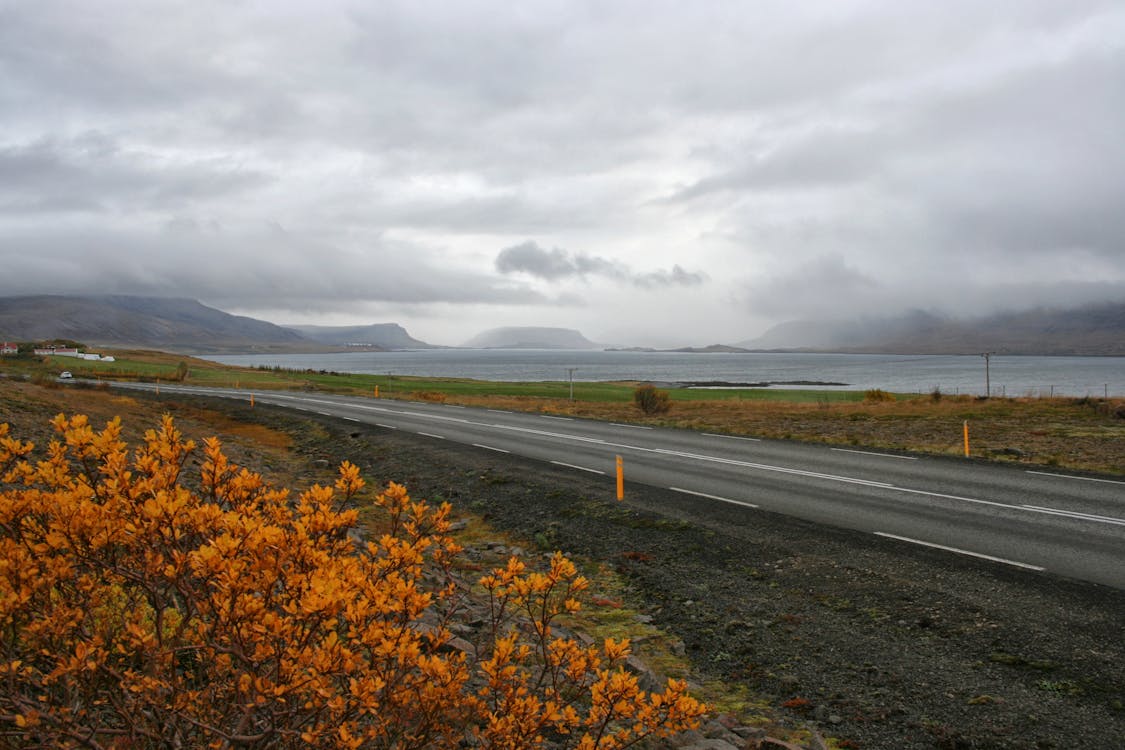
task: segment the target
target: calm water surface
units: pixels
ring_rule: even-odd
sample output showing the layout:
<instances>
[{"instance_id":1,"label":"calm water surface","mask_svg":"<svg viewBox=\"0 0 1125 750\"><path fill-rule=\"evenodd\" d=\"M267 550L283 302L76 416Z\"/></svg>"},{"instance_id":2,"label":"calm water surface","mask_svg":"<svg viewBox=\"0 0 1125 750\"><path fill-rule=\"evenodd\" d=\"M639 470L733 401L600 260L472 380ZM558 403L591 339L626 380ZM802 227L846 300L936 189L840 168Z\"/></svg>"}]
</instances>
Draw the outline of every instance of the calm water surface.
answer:
<instances>
[{"instance_id":1,"label":"calm water surface","mask_svg":"<svg viewBox=\"0 0 1125 750\"><path fill-rule=\"evenodd\" d=\"M572 368L574 381L606 381L635 380L664 382L721 381L745 383L799 381L845 384L837 387L851 390L882 389L895 392L931 392L984 394L986 385L985 361L981 356L754 353L725 353L703 354L550 350L493 350L439 349L410 351L309 354L212 355L209 359L227 364L358 373L467 378L498 381L566 381ZM992 355L989 368L992 395L1015 395L1125 396L1125 357L1040 357Z\"/></svg>"}]
</instances>

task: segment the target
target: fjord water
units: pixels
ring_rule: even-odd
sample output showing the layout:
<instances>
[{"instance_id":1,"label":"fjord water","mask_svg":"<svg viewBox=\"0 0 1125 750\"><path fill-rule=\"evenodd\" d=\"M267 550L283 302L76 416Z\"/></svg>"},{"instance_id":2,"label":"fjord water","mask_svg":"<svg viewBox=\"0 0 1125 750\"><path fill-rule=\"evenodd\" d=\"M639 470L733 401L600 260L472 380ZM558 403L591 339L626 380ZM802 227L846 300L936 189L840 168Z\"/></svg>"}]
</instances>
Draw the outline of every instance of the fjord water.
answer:
<instances>
[{"instance_id":1,"label":"fjord water","mask_svg":"<svg viewBox=\"0 0 1125 750\"><path fill-rule=\"evenodd\" d=\"M946 394L984 394L986 386L985 360L980 355L900 355L793 353L691 353L576 350L435 349L382 352L353 352L318 354L253 354L209 355L211 360L231 365L372 374L464 378L498 381L567 381L572 370L574 381L645 381L665 383L715 381L734 383L791 382L836 383L844 385L812 385L803 387L863 390L874 388L903 393L926 393L938 388ZM1125 396L1125 357L1049 357L992 355L989 366L992 395L1023 396L1082 396Z\"/></svg>"}]
</instances>

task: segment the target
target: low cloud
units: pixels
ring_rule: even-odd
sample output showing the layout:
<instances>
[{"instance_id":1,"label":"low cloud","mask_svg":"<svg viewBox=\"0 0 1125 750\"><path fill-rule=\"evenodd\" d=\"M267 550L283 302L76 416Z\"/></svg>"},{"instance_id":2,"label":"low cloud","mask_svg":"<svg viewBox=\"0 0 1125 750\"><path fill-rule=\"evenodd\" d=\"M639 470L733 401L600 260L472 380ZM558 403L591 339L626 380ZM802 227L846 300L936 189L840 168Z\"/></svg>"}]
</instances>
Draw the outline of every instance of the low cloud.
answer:
<instances>
[{"instance_id":1,"label":"low cloud","mask_svg":"<svg viewBox=\"0 0 1125 750\"><path fill-rule=\"evenodd\" d=\"M644 273L638 273L621 263L597 256L571 252L558 248L547 250L533 241L528 241L503 249L498 255L495 262L496 269L503 274L521 273L552 282L570 279L585 279L595 276L630 284L642 288L655 288L675 286L695 286L706 282L706 276L699 272L688 271L677 264L670 269Z\"/></svg>"}]
</instances>

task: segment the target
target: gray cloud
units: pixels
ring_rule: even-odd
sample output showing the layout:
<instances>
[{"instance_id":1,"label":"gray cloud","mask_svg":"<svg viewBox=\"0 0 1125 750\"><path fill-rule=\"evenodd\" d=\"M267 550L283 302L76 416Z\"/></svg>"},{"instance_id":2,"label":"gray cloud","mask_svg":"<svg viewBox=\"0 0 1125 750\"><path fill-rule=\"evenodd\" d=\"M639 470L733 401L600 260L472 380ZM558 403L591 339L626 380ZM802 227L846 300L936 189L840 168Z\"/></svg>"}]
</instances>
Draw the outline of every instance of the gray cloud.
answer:
<instances>
[{"instance_id":1,"label":"gray cloud","mask_svg":"<svg viewBox=\"0 0 1125 750\"><path fill-rule=\"evenodd\" d=\"M547 250L531 240L520 244L503 249L496 257L495 264L498 271L505 274L520 272L551 281L567 278L600 275L615 279L625 279L628 273L622 266L601 258L578 253L571 253L558 248Z\"/></svg>"},{"instance_id":2,"label":"gray cloud","mask_svg":"<svg viewBox=\"0 0 1125 750\"><path fill-rule=\"evenodd\" d=\"M276 306L279 302L305 309L329 310L362 302L379 301L422 306L436 303L457 304L535 305L553 304L557 301L526 286L482 274L444 269L439 254L426 248L395 241L374 242L358 254L342 255L338 248L294 236L277 227L264 227L252 232L217 231L191 222L179 222L160 232L126 234L93 229L41 231L0 235L2 246L20 249L6 260L6 273L0 277L0 294L49 293L129 293L159 296L189 296L240 309ZM246 245L268 246L270 252L251 256L239 250ZM134 263L134 259L153 253L163 258L160 264ZM336 258L326 266L323 258Z\"/></svg>"},{"instance_id":3,"label":"gray cloud","mask_svg":"<svg viewBox=\"0 0 1125 750\"><path fill-rule=\"evenodd\" d=\"M584 279L589 276L599 276L616 281L629 283L642 288L650 288L674 286L694 286L704 283L706 277L703 273L685 271L681 266L675 264L670 271L661 270L647 273L635 273L623 264L600 257L579 253L574 253L558 248L547 250L533 241L528 241L503 249L496 257L495 266L502 274L521 273L553 282L573 278Z\"/></svg>"},{"instance_id":4,"label":"gray cloud","mask_svg":"<svg viewBox=\"0 0 1125 750\"><path fill-rule=\"evenodd\" d=\"M691 340L703 320L710 336L738 340L782 318L933 305L948 310L1121 298L1125 279L1125 153L1118 130L1125 117L1125 10L1118 0L952 0L943 3L785 2L665 2L557 3L526 12L491 0L382 2L283 0L267 7L216 0L172 4L41 0L0 6L0 292L73 291L90 285L119 293L175 293L236 306L347 317L372 304L447 316L451 342L472 336L463 311L568 324L579 313L598 324L611 313L596 298L578 299L584 281L614 283L639 320L657 319L674 295L678 314L664 327ZM564 247L599 248L597 255L541 246L526 237L551 237Z\"/></svg>"},{"instance_id":5,"label":"gray cloud","mask_svg":"<svg viewBox=\"0 0 1125 750\"><path fill-rule=\"evenodd\" d=\"M95 131L67 141L44 139L31 143L0 147L0 212L13 213L35 212L52 213L127 211L142 209L181 209L184 205L200 199L212 199L260 187L269 182L269 177L220 158L184 159L175 163L140 152L123 150L116 141Z\"/></svg>"}]
</instances>

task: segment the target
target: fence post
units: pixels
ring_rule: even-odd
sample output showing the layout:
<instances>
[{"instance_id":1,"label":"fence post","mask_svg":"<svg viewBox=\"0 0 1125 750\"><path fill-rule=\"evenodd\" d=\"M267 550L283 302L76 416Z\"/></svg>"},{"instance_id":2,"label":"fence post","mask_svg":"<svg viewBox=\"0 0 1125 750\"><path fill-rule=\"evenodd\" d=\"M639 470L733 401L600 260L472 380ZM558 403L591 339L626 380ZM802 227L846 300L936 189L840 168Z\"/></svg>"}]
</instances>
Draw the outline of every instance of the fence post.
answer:
<instances>
[{"instance_id":1,"label":"fence post","mask_svg":"<svg viewBox=\"0 0 1125 750\"><path fill-rule=\"evenodd\" d=\"M618 455L616 457L616 486L617 498L619 501L623 499L624 494L623 489L623 461L622 456Z\"/></svg>"}]
</instances>

